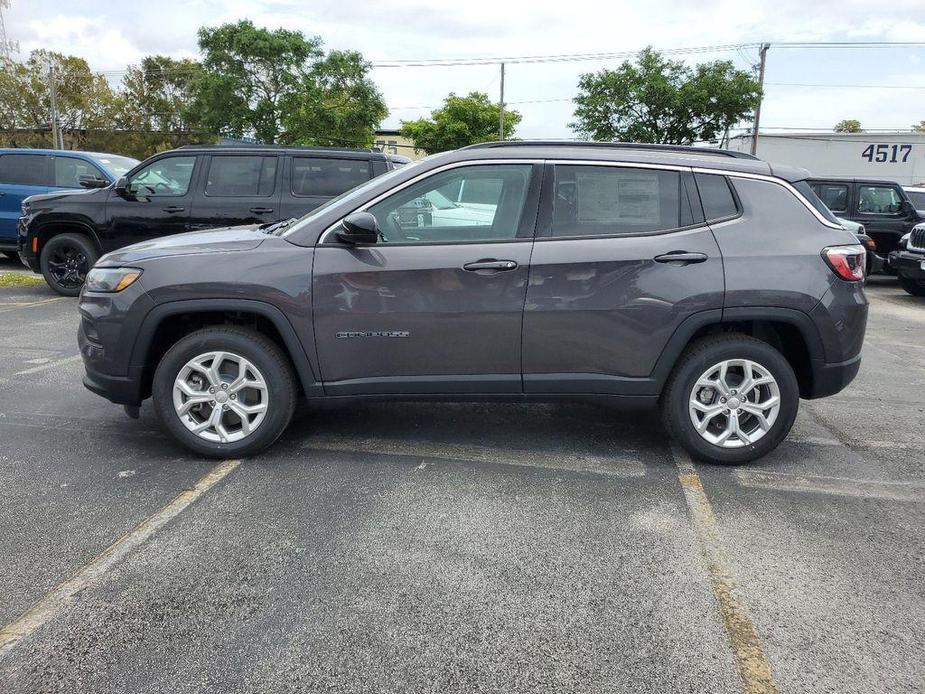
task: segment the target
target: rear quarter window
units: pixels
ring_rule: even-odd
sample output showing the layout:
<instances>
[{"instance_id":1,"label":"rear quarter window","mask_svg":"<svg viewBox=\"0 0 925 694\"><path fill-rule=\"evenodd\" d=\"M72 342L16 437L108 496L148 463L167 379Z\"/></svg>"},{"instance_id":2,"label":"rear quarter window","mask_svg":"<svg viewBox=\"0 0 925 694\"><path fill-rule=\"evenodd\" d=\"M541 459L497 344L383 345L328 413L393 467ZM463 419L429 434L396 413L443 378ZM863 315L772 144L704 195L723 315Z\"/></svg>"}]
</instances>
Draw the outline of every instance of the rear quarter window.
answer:
<instances>
[{"instance_id":1,"label":"rear quarter window","mask_svg":"<svg viewBox=\"0 0 925 694\"><path fill-rule=\"evenodd\" d=\"M49 159L48 155L28 154L2 154L0 158L0 184L47 186L52 185L49 168Z\"/></svg>"},{"instance_id":2,"label":"rear quarter window","mask_svg":"<svg viewBox=\"0 0 925 694\"><path fill-rule=\"evenodd\" d=\"M713 174L696 174L695 178L705 217L708 222L726 219L736 216L739 212L738 204L728 179L724 176Z\"/></svg>"},{"instance_id":3,"label":"rear quarter window","mask_svg":"<svg viewBox=\"0 0 925 694\"><path fill-rule=\"evenodd\" d=\"M331 197L339 195L371 179L369 160L313 157L292 157L292 168L291 191L294 196L320 196Z\"/></svg>"}]
</instances>

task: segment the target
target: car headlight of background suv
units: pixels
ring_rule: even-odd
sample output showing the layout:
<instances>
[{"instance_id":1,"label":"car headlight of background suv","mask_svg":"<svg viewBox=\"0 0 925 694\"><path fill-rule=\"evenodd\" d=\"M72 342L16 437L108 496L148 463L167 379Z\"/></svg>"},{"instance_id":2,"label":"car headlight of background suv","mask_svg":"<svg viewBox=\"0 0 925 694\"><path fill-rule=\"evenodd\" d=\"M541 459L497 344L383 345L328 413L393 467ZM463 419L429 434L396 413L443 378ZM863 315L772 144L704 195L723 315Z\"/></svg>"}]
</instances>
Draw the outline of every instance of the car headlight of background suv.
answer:
<instances>
[{"instance_id":1,"label":"car headlight of background suv","mask_svg":"<svg viewBox=\"0 0 925 694\"><path fill-rule=\"evenodd\" d=\"M85 290L92 292L103 292L112 293L122 291L133 284L142 275L142 270L137 268L121 268L95 267L86 275Z\"/></svg>"}]
</instances>

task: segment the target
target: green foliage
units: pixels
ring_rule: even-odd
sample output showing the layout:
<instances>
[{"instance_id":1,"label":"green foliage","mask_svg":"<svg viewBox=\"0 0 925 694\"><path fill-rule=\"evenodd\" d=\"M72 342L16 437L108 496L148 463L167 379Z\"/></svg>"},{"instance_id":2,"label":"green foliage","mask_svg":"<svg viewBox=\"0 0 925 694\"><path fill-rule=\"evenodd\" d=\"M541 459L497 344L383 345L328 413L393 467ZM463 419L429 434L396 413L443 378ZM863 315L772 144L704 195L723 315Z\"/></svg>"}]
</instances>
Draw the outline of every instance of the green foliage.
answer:
<instances>
[{"instance_id":1,"label":"green foliage","mask_svg":"<svg viewBox=\"0 0 925 694\"><path fill-rule=\"evenodd\" d=\"M372 142L374 128L388 114L382 97L368 76L369 66L358 53L334 51L325 57L320 37L307 38L298 32L281 29L273 31L256 27L248 19L237 23L199 29L199 44L204 56L201 75L196 84L195 109L205 130L237 137L252 136L265 143L334 144L352 144L367 145Z\"/></svg>"},{"instance_id":2,"label":"green foliage","mask_svg":"<svg viewBox=\"0 0 925 694\"><path fill-rule=\"evenodd\" d=\"M921 133L925 132L925 120L911 126L913 131Z\"/></svg>"},{"instance_id":3,"label":"green foliage","mask_svg":"<svg viewBox=\"0 0 925 694\"><path fill-rule=\"evenodd\" d=\"M859 133L863 132L860 121L855 119L846 119L837 123L834 127L834 132L841 133Z\"/></svg>"},{"instance_id":4,"label":"green foliage","mask_svg":"<svg viewBox=\"0 0 925 694\"><path fill-rule=\"evenodd\" d=\"M700 64L692 68L679 61L667 59L649 47L640 52L634 64L626 60L618 69L583 74L579 81L579 94L576 98L575 121L569 125L581 138L602 141L627 141L670 144L686 144L714 139L727 128L739 122L752 120L751 114L760 102L761 90L757 81L750 73L736 69L731 61L718 61Z\"/></svg>"},{"instance_id":5,"label":"green foliage","mask_svg":"<svg viewBox=\"0 0 925 694\"><path fill-rule=\"evenodd\" d=\"M486 93L472 92L463 98L450 92L441 108L433 111L430 118L423 118L413 121L402 121L401 134L414 142L415 147L429 154L455 149L471 144L499 140L500 105L490 100ZM510 139L522 117L517 111L505 109L504 130L504 139Z\"/></svg>"}]
</instances>

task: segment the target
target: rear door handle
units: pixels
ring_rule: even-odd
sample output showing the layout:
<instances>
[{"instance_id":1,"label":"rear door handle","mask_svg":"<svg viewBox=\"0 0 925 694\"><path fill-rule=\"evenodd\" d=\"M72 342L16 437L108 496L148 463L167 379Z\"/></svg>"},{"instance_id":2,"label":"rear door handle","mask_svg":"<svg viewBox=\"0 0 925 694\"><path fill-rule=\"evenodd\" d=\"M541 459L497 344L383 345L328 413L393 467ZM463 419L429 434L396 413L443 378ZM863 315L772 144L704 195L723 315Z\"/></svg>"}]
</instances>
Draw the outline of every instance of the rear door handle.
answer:
<instances>
[{"instance_id":1,"label":"rear door handle","mask_svg":"<svg viewBox=\"0 0 925 694\"><path fill-rule=\"evenodd\" d=\"M669 263L688 264L705 262L708 258L707 254L696 252L672 251L672 252L654 257L654 261L661 263Z\"/></svg>"},{"instance_id":2,"label":"rear door handle","mask_svg":"<svg viewBox=\"0 0 925 694\"><path fill-rule=\"evenodd\" d=\"M250 212L257 214L265 214L273 212L273 208L261 207L250 207Z\"/></svg>"},{"instance_id":3,"label":"rear door handle","mask_svg":"<svg viewBox=\"0 0 925 694\"><path fill-rule=\"evenodd\" d=\"M487 270L506 271L513 270L519 266L514 260L503 260L486 259L468 263L463 266L463 270L472 271Z\"/></svg>"},{"instance_id":4,"label":"rear door handle","mask_svg":"<svg viewBox=\"0 0 925 694\"><path fill-rule=\"evenodd\" d=\"M181 212L185 211L185 208L181 206L170 206L162 208L164 212L171 213Z\"/></svg>"}]
</instances>

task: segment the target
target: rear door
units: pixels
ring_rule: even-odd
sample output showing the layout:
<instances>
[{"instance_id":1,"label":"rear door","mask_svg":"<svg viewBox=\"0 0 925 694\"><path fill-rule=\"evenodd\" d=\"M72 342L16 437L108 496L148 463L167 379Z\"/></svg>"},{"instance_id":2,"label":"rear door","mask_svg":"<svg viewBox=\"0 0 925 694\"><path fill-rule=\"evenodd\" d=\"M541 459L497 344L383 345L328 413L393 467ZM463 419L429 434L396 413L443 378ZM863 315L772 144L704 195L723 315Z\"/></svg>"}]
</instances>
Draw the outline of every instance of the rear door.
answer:
<instances>
[{"instance_id":1,"label":"rear door","mask_svg":"<svg viewBox=\"0 0 925 694\"><path fill-rule=\"evenodd\" d=\"M326 392L331 395L381 393L521 393L521 338L522 318L542 166L537 163L515 162L456 166L426 175L366 206L377 219L382 232L381 242L364 247L340 244L331 229L316 247L313 272L313 307L316 345ZM437 211L429 200L438 192L442 201L463 183L477 183L496 192L478 213L456 205Z\"/></svg>"},{"instance_id":2,"label":"rear door","mask_svg":"<svg viewBox=\"0 0 925 694\"><path fill-rule=\"evenodd\" d=\"M9 153L0 155L0 245L15 246L17 242L17 228L23 199L31 195L48 192L52 182L51 158L44 154L28 154Z\"/></svg>"},{"instance_id":3,"label":"rear door","mask_svg":"<svg viewBox=\"0 0 925 694\"><path fill-rule=\"evenodd\" d=\"M327 201L373 178L371 162L364 158L353 158L311 154L293 154L289 159L289 171L288 184L283 196L283 218L299 217L314 209Z\"/></svg>"},{"instance_id":4,"label":"rear door","mask_svg":"<svg viewBox=\"0 0 925 694\"><path fill-rule=\"evenodd\" d=\"M204 171L203 182L192 203L190 225L191 229L204 229L247 224L259 224L272 222L281 218L280 203L280 187L282 157L275 153L246 154L222 153L204 157L203 167Z\"/></svg>"},{"instance_id":5,"label":"rear door","mask_svg":"<svg viewBox=\"0 0 925 694\"><path fill-rule=\"evenodd\" d=\"M680 167L653 167L625 164L562 162L548 165L525 306L523 333L524 391L538 393L574 392L626 394L648 394L654 392L652 383L647 381L664 346L680 324L697 312L722 308L724 283L722 258L711 230L704 224L690 171Z\"/></svg>"}]
</instances>

